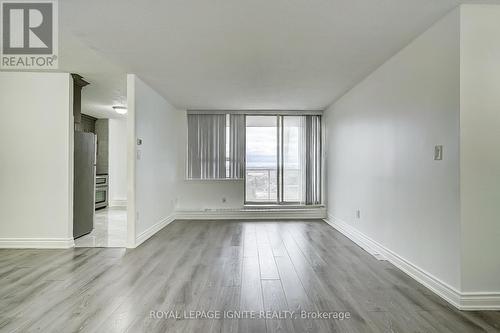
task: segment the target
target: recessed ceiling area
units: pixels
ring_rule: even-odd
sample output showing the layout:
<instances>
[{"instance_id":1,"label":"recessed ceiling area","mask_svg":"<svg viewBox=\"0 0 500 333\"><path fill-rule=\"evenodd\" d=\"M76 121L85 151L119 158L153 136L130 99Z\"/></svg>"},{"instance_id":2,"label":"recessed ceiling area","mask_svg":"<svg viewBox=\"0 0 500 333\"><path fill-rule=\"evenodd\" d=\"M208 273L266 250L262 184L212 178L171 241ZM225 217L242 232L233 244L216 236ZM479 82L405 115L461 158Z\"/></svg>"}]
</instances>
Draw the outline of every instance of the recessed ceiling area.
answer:
<instances>
[{"instance_id":1,"label":"recessed ceiling area","mask_svg":"<svg viewBox=\"0 0 500 333\"><path fill-rule=\"evenodd\" d=\"M170 0L164 1L66 0L59 2L60 30L71 34L98 54L120 67L124 72L135 73L177 107L192 109L321 109L326 107L458 4L455 0L266 0L236 1L232 0L202 1Z\"/></svg>"}]
</instances>

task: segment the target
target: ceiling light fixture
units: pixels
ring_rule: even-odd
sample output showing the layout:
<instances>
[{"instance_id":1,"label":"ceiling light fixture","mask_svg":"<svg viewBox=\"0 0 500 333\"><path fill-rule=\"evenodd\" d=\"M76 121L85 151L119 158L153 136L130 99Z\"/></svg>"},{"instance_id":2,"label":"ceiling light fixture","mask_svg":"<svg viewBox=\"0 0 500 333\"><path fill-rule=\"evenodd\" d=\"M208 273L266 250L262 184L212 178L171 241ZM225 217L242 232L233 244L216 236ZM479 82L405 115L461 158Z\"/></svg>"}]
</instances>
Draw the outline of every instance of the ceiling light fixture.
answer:
<instances>
[{"instance_id":1,"label":"ceiling light fixture","mask_svg":"<svg viewBox=\"0 0 500 333\"><path fill-rule=\"evenodd\" d=\"M127 112L127 107L123 106L112 106L112 107L117 113L122 114L126 114Z\"/></svg>"}]
</instances>

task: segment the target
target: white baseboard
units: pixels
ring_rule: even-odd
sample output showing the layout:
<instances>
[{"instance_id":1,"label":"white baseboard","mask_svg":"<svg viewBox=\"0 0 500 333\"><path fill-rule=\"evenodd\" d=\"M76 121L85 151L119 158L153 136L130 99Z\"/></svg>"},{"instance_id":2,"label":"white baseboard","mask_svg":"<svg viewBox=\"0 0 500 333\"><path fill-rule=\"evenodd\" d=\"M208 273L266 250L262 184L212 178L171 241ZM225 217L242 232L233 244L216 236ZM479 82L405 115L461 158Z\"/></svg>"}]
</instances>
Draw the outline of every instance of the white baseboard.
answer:
<instances>
[{"instance_id":1,"label":"white baseboard","mask_svg":"<svg viewBox=\"0 0 500 333\"><path fill-rule=\"evenodd\" d=\"M477 293L466 292L461 294L460 309L465 310L500 310L500 292L495 293L475 292Z\"/></svg>"},{"instance_id":2,"label":"white baseboard","mask_svg":"<svg viewBox=\"0 0 500 333\"><path fill-rule=\"evenodd\" d=\"M176 219L175 213L171 215L162 219L147 229L137 236L135 244L135 247L137 247L143 243L159 231Z\"/></svg>"},{"instance_id":3,"label":"white baseboard","mask_svg":"<svg viewBox=\"0 0 500 333\"><path fill-rule=\"evenodd\" d=\"M0 248L25 249L66 249L71 248L75 246L73 238L14 238L0 238Z\"/></svg>"},{"instance_id":4,"label":"white baseboard","mask_svg":"<svg viewBox=\"0 0 500 333\"><path fill-rule=\"evenodd\" d=\"M276 209L271 208L267 209L264 208L260 209L218 209L210 210L188 211L176 211L176 219L205 220L251 220L274 219L324 219L326 216L326 210L322 208L280 209L282 208Z\"/></svg>"},{"instance_id":5,"label":"white baseboard","mask_svg":"<svg viewBox=\"0 0 500 333\"><path fill-rule=\"evenodd\" d=\"M333 227L350 239L366 251L372 255L379 260L388 260L383 253L382 246L371 239L346 223L328 214L328 219L325 219L325 223L326 222Z\"/></svg>"},{"instance_id":6,"label":"white baseboard","mask_svg":"<svg viewBox=\"0 0 500 333\"><path fill-rule=\"evenodd\" d=\"M460 310L500 310L500 293L494 292L468 293L463 293L410 262L364 234L355 228L343 221L328 214L328 219L324 219L327 223L350 239L378 259L385 259L414 279L435 293Z\"/></svg>"},{"instance_id":7,"label":"white baseboard","mask_svg":"<svg viewBox=\"0 0 500 333\"><path fill-rule=\"evenodd\" d=\"M113 200L109 200L108 206L111 207L127 207L127 200L125 199L115 199Z\"/></svg>"}]
</instances>

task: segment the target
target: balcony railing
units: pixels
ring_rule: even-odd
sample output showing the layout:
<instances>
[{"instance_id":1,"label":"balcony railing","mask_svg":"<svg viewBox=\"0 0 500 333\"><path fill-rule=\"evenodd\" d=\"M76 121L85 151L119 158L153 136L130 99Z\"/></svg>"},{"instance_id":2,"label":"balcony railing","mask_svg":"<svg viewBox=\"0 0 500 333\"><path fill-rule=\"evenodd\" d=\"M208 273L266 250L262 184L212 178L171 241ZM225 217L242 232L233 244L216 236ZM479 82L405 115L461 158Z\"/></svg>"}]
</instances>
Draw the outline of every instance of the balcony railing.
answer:
<instances>
[{"instance_id":1,"label":"balcony railing","mask_svg":"<svg viewBox=\"0 0 500 333\"><path fill-rule=\"evenodd\" d=\"M259 168L253 167L246 169L246 202L276 202L278 189L277 184L277 168ZM284 200L293 202L300 201L301 196L300 189L301 188L300 169L284 169Z\"/></svg>"}]
</instances>

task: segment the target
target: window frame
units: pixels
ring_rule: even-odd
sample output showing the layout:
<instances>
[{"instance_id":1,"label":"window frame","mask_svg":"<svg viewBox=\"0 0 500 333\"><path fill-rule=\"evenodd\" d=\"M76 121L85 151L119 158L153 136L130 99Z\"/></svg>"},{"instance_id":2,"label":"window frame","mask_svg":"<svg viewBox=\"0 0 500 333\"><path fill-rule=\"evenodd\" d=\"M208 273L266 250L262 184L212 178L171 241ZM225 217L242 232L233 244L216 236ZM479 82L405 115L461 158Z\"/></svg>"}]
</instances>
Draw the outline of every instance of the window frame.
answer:
<instances>
[{"instance_id":1,"label":"window frame","mask_svg":"<svg viewBox=\"0 0 500 333\"><path fill-rule=\"evenodd\" d=\"M284 182L282 181L284 176L283 149L283 139L284 133L283 118L286 116L297 116L295 117L305 116L305 114L298 113L294 114L284 114L276 113L274 114L270 113L266 114L256 113L258 114L247 113L245 116L245 130L247 122L246 120L248 116L263 116L276 117L276 129L277 145L276 150L277 156L276 167L276 174L277 190L276 201L251 201L247 200L247 182L246 175L247 177L246 160L246 146L247 142L245 134L244 144L245 154L244 165L245 167L243 181L244 179L244 206L268 206L272 207L281 206L307 206L299 201L284 201ZM321 180L323 183L323 176Z\"/></svg>"},{"instance_id":2,"label":"window frame","mask_svg":"<svg viewBox=\"0 0 500 333\"><path fill-rule=\"evenodd\" d=\"M321 204L307 205L300 202L283 201L271 202L247 201L246 198L246 149L247 143L245 134L245 139L243 144L244 154L243 160L244 166L243 178L205 178L201 179L188 177L188 142L186 139L185 172L185 180L191 182L243 182L243 207L276 208L283 207L291 208L300 207L317 208L324 207L325 193L325 189L324 185L325 179L325 159L326 153L325 149L321 150ZM186 114L237 114L244 115L244 126L246 130L246 116L276 116L279 120L280 116L296 116L317 115L321 116L321 146L325 148L324 144L326 138L325 123L323 117L323 110L263 110L187 110ZM278 191L283 193L280 187L284 184L278 184ZM186 130L187 128L187 116L186 118ZM277 174L277 180L279 183L279 178ZM228 161L228 155L225 160Z\"/></svg>"}]
</instances>

